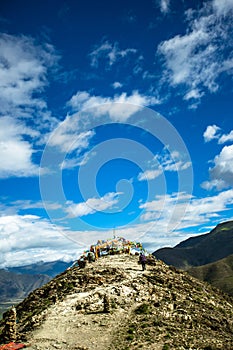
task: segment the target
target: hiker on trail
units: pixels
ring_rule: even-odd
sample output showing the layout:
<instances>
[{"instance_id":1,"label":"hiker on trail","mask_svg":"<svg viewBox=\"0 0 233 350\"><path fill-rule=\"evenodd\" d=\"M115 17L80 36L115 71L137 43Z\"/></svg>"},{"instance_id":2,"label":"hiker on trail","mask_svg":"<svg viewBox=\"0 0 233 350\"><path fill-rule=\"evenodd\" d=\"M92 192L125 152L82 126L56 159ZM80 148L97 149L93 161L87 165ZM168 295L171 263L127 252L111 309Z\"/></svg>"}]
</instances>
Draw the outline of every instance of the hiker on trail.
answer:
<instances>
[{"instance_id":1,"label":"hiker on trail","mask_svg":"<svg viewBox=\"0 0 233 350\"><path fill-rule=\"evenodd\" d=\"M87 259L86 258L85 256L81 256L79 260L78 261L78 266L81 268L85 268Z\"/></svg>"},{"instance_id":2,"label":"hiker on trail","mask_svg":"<svg viewBox=\"0 0 233 350\"><path fill-rule=\"evenodd\" d=\"M93 252L89 251L87 256L89 264L90 263L95 261L95 254Z\"/></svg>"},{"instance_id":3,"label":"hiker on trail","mask_svg":"<svg viewBox=\"0 0 233 350\"><path fill-rule=\"evenodd\" d=\"M139 263L141 263L142 267L142 271L146 270L146 256L142 253L144 252L141 252L139 258Z\"/></svg>"}]
</instances>

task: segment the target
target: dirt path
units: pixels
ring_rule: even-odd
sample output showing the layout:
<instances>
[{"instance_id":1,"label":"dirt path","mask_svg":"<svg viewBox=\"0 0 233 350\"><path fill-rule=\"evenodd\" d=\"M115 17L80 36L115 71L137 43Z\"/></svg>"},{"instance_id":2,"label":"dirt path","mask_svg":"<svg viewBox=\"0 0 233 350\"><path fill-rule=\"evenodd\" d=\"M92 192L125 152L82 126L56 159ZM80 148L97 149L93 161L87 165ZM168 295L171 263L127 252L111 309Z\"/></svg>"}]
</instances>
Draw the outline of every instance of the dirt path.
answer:
<instances>
[{"instance_id":1,"label":"dirt path","mask_svg":"<svg viewBox=\"0 0 233 350\"><path fill-rule=\"evenodd\" d=\"M111 348L109 341L118 329L126 322L129 317L130 310L120 308L109 314L102 313L77 313L76 306L81 299L90 297L88 292L84 293L76 293L70 294L63 302L58 302L49 309L45 321L40 328L35 330L31 335L30 341L31 345L28 349L42 350L59 349L86 349L90 350L98 349L98 350ZM88 269L92 269L104 267L113 267L122 269L127 274L127 281L136 280L141 275L148 272L142 272L137 257L134 258L126 256L114 255L101 258L96 262L88 265ZM98 286L90 294L111 292L114 287L119 288L119 281L107 286ZM131 291L121 284L120 287L125 288L124 293L130 293Z\"/></svg>"}]
</instances>

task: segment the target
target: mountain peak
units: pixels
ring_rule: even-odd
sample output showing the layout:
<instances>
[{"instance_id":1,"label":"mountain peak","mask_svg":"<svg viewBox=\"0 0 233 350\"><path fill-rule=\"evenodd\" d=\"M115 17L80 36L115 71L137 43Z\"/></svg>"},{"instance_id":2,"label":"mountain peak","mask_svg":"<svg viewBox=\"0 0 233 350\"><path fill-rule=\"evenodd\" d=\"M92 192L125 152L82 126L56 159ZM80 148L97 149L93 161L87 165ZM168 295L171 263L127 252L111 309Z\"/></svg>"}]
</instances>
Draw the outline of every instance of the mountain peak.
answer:
<instances>
[{"instance_id":1,"label":"mountain peak","mask_svg":"<svg viewBox=\"0 0 233 350\"><path fill-rule=\"evenodd\" d=\"M90 263L83 269L72 267L52 280L41 288L34 291L21 303L16 308L18 341L30 342L29 349L86 349L155 349L159 350L172 349L233 349L232 335L233 329L233 303L231 298L192 277L185 273L168 266L161 261L148 257L147 271L143 271L138 263L138 257L126 254L102 256L96 262ZM2 329L7 321L7 313L2 323Z\"/></svg>"}]
</instances>

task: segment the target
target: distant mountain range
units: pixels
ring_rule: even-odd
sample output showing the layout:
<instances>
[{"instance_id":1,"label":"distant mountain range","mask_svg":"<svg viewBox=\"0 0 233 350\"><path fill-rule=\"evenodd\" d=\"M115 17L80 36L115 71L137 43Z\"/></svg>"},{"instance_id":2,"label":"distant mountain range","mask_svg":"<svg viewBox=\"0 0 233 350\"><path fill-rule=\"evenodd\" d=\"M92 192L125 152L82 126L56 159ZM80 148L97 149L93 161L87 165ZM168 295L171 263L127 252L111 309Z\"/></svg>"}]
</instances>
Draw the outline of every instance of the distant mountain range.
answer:
<instances>
[{"instance_id":1,"label":"distant mountain range","mask_svg":"<svg viewBox=\"0 0 233 350\"><path fill-rule=\"evenodd\" d=\"M64 271L70 266L72 265L72 261L68 263L63 261L57 260L59 261L47 262L39 262L37 263L24 266L7 268L9 269L7 270L18 274L32 274L30 275L41 274L46 275L52 278Z\"/></svg>"},{"instance_id":2,"label":"distant mountain range","mask_svg":"<svg viewBox=\"0 0 233 350\"><path fill-rule=\"evenodd\" d=\"M42 275L34 274L36 275L23 274L19 274L1 269L0 272L0 302L4 302L10 300L21 298L24 298L33 290L40 287L51 279L48 275Z\"/></svg>"},{"instance_id":3,"label":"distant mountain range","mask_svg":"<svg viewBox=\"0 0 233 350\"><path fill-rule=\"evenodd\" d=\"M228 221L218 225L209 233L190 238L180 243L173 248L163 248L156 251L153 254L156 258L161 260L168 264L187 271L195 277L208 282L233 296L233 221Z\"/></svg>"},{"instance_id":4,"label":"distant mountain range","mask_svg":"<svg viewBox=\"0 0 233 350\"><path fill-rule=\"evenodd\" d=\"M0 269L0 314L6 310L10 305L17 303L21 300L25 298L29 293L38 288L39 288L56 276L67 269L72 263L68 263L61 261L57 261L53 262L41 262L34 264L23 266L17 267L13 267L6 269Z\"/></svg>"}]
</instances>

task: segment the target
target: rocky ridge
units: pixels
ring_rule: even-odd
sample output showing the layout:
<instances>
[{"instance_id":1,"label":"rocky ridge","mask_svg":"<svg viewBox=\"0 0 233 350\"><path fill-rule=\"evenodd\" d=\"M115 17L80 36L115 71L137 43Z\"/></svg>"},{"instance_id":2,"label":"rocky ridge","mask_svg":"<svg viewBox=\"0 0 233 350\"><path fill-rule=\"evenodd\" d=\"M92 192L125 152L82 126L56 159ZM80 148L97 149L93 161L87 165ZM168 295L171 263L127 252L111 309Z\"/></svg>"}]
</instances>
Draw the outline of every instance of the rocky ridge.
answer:
<instances>
[{"instance_id":1,"label":"rocky ridge","mask_svg":"<svg viewBox=\"0 0 233 350\"><path fill-rule=\"evenodd\" d=\"M28 343L28 350L56 349L90 350L95 349L147 349L167 350L171 349L190 350L228 350L233 349L233 299L185 273L165 264L161 261L153 259L145 272L141 272L141 266L137 264L138 257L123 254L103 257L83 269L75 267L64 272L41 288L33 292L21 303L16 307L17 321L17 341L23 341ZM4 328L7 322L7 312L1 325L1 342L4 338Z\"/></svg>"}]
</instances>

